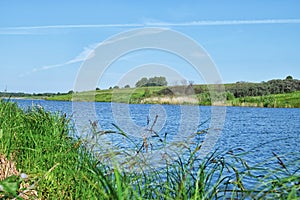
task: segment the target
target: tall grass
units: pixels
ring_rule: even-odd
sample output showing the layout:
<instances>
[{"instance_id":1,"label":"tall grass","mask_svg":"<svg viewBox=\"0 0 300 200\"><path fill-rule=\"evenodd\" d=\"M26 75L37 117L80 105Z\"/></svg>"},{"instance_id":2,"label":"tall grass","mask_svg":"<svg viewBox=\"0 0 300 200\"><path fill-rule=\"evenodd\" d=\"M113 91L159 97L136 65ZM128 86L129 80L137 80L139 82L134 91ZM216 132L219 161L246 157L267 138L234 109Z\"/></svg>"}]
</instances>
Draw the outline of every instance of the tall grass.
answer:
<instances>
[{"instance_id":1,"label":"tall grass","mask_svg":"<svg viewBox=\"0 0 300 200\"><path fill-rule=\"evenodd\" d=\"M146 169L143 163L135 163L135 168L140 170L128 170L128 163L119 166L113 162L112 156L128 155L133 162L135 158L147 158L151 150L148 140L152 138L153 134L139 140L134 140L126 133L116 126L116 131L106 131L98 130L96 123L92 122L89 134L82 138L76 137L70 119L60 113L51 113L38 106L24 110L19 109L16 104L9 102L0 102L0 154L15 163L19 172L27 174L27 179L20 182L25 182L25 187L20 187L12 191L2 187L6 183L13 183L21 180L17 178L9 182L10 176L0 180L0 198L21 198L21 194L28 189L37 191L37 197L31 198L50 199L267 199L297 199L300 195L299 159L289 163L284 162L283 156L275 154L272 159L278 163L278 169L264 169L261 164L250 166L242 158L243 151L238 149L223 152L217 151L213 152L202 159L198 157L202 142L197 143L191 147L187 146L182 153L175 153L176 157L166 154L165 164L160 167L153 167L148 162ZM113 152L100 147L97 142L102 136L107 134L128 140L133 143L131 151L116 147ZM153 141L153 145L164 146L167 135L162 136L157 135ZM255 182L250 186L245 183L250 179ZM148 132L154 133L151 127ZM174 159L166 159L172 156ZM143 159L138 160L144 163ZM289 165L293 166L292 171Z\"/></svg>"},{"instance_id":2,"label":"tall grass","mask_svg":"<svg viewBox=\"0 0 300 200\"><path fill-rule=\"evenodd\" d=\"M0 149L0 154L4 155L9 159L13 160L17 163L17 167L19 171L27 174L29 178L28 181L30 187L38 191L39 197L47 199L63 199L67 198L71 199L96 196L96 194L92 187L83 177L88 177L96 182L96 180L86 167L89 162L89 156L80 146L80 140L73 139L68 133L72 133L69 119L64 115L58 113L54 114L46 111L42 108L36 106L25 111L18 108L17 105L11 102L0 102L0 130L1 134Z\"/></svg>"}]
</instances>

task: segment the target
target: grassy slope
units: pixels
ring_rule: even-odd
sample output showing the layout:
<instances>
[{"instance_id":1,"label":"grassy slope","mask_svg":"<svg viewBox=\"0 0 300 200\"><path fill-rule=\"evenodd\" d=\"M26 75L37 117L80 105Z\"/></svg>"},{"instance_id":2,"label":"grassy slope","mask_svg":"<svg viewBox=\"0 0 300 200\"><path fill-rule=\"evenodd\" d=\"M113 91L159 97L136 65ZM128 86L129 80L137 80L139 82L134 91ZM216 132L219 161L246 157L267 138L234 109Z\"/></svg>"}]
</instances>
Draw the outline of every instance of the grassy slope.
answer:
<instances>
[{"instance_id":1,"label":"grassy slope","mask_svg":"<svg viewBox=\"0 0 300 200\"><path fill-rule=\"evenodd\" d=\"M94 100L100 102L111 102L112 98L115 102L130 103L138 103L140 99L141 99L145 97L145 95L150 95L154 92L156 92L166 87L161 86L163 87L154 87L128 88L118 89L108 90L104 90L92 91L82 92L74 94L78 98L82 101L92 101ZM48 100L56 100L71 101L73 96L73 94L67 94L63 95L58 95L46 98ZM145 91L148 90L148 92Z\"/></svg>"},{"instance_id":2,"label":"grassy slope","mask_svg":"<svg viewBox=\"0 0 300 200\"><path fill-rule=\"evenodd\" d=\"M172 96L164 96L156 97L155 93L165 88L166 87L149 87L145 88L130 88L122 89L106 90L92 91L76 93L76 97L81 101L89 101L108 102L115 101L113 102L132 103L156 103L179 104L182 102L174 100L175 99L171 100ZM287 107L300 108L300 91L295 92L283 94L279 94L263 96L250 97L236 98L232 100L228 100L225 105L232 106L243 106L266 107ZM200 105L210 105L210 98L208 93L204 92L196 96L198 99ZM48 100L56 100L71 101L73 96L72 94L66 94L45 98ZM198 87L204 87L202 86L195 86Z\"/></svg>"}]
</instances>

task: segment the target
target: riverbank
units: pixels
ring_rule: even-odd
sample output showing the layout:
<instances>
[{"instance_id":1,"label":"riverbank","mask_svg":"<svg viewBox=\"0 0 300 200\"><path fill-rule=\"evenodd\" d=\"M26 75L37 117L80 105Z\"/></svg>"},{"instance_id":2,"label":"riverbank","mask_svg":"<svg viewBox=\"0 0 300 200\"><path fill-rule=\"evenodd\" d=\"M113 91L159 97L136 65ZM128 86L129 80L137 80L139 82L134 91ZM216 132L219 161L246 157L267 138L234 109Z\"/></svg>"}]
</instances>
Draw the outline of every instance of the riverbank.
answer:
<instances>
[{"instance_id":1,"label":"riverbank","mask_svg":"<svg viewBox=\"0 0 300 200\"><path fill-rule=\"evenodd\" d=\"M108 102L112 102L142 104L172 104L195 105L211 105L210 93L206 92L198 94L190 95L158 95L158 92L166 88L160 87L151 87L147 88L121 89L93 91L82 92L74 94L69 94L59 95L43 98L46 100L74 101L85 101ZM225 101L215 102L213 105L220 106L235 106L258 107L283 108L300 108L300 90L295 92L288 93L282 94L274 94L262 96L251 96L235 98L232 94L228 93L223 94Z\"/></svg>"},{"instance_id":2,"label":"riverbank","mask_svg":"<svg viewBox=\"0 0 300 200\"><path fill-rule=\"evenodd\" d=\"M246 97L236 98L232 100L228 101L230 105L235 106L239 106L260 107L281 108L300 108L300 91L296 91L296 92L281 94L277 94L262 96Z\"/></svg>"},{"instance_id":3,"label":"riverbank","mask_svg":"<svg viewBox=\"0 0 300 200\"><path fill-rule=\"evenodd\" d=\"M0 187L0 198L9 198L18 197L38 199L79 199L85 196L94 196L96 195L88 181L96 181L95 177L89 171L87 167L91 162L90 157L84 149L80 148L80 141L73 137L71 139L72 131L69 119L63 114L54 114L46 111L40 107L34 107L25 111L20 109L15 103L0 101L0 155L14 164L14 168L9 167L6 162L4 166L6 172L14 171L11 173L7 173L1 174ZM26 178L21 180L19 176L21 173L26 174Z\"/></svg>"}]
</instances>

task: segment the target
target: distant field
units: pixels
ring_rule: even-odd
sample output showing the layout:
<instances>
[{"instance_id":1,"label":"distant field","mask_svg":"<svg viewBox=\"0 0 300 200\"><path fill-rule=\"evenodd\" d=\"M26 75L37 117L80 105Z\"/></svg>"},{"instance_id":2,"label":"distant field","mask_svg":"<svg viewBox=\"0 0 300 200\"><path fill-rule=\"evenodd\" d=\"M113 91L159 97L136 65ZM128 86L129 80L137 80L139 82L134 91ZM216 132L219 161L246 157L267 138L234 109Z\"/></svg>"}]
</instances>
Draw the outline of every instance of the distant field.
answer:
<instances>
[{"instance_id":1,"label":"distant field","mask_svg":"<svg viewBox=\"0 0 300 200\"><path fill-rule=\"evenodd\" d=\"M74 96L74 100L81 101L87 101L108 102L112 102L110 101L125 103L140 103L140 101L144 98L149 97L154 94L153 93L161 90L167 87L161 86L157 87L151 87L129 88L115 89L105 90L89 91L85 92L81 92L73 94L56 95L51 97L47 97L46 100L54 100L71 101Z\"/></svg>"},{"instance_id":2,"label":"distant field","mask_svg":"<svg viewBox=\"0 0 300 200\"><path fill-rule=\"evenodd\" d=\"M124 88L120 89L102 90L82 92L71 94L56 95L51 97L44 98L48 100L75 101L88 101L107 102L136 103L171 104L192 104L207 105L211 105L210 96L204 85L197 85L196 89L200 90L201 89L204 91L196 95L175 95L161 94L161 91L165 91L167 87L163 86L157 87ZM285 107L300 108L300 90L292 93L279 94L275 94L263 96L251 96L236 98L233 97L225 102L224 105L231 106L242 106L265 107Z\"/></svg>"}]
</instances>

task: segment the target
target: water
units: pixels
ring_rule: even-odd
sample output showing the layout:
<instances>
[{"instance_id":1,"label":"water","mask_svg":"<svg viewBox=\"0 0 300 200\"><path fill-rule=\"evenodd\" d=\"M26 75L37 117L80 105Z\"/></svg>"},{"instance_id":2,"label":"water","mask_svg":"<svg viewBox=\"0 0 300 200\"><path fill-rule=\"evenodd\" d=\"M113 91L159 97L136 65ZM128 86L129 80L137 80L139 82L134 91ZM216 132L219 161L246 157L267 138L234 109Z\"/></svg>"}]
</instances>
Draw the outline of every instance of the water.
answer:
<instances>
[{"instance_id":1,"label":"water","mask_svg":"<svg viewBox=\"0 0 300 200\"><path fill-rule=\"evenodd\" d=\"M230 149L241 148L248 153L243 158L250 164L254 165L258 163L266 162L266 167L270 167L269 159L273 156L273 152L279 155L286 155L292 153L298 153L295 155L289 155L284 159L299 157L300 153L300 109L271 108L227 107L224 125L219 136L214 149L226 150ZM95 107L98 123L102 130L117 130L112 124L113 122L127 133L134 137L138 137L139 132L152 125L155 120L155 116L158 115L157 120L153 128L159 135L163 137L165 133L168 133L168 140L180 139L192 131L199 131L210 127L209 122L203 123L211 118L212 107L206 106L199 106L159 105L133 105L120 104L127 109L120 108L116 105L112 108L111 103L104 103L96 102ZM35 100L12 100L17 102L19 106L26 108L35 104L42 105L45 109L53 112L60 111L69 115L75 114L72 108L72 102ZM85 107L90 103L80 102L81 110L76 110L81 121L88 126L90 112L85 111ZM193 116L199 108L199 116ZM200 123L204 124L198 128ZM118 140L117 136L114 140Z\"/></svg>"}]
</instances>

